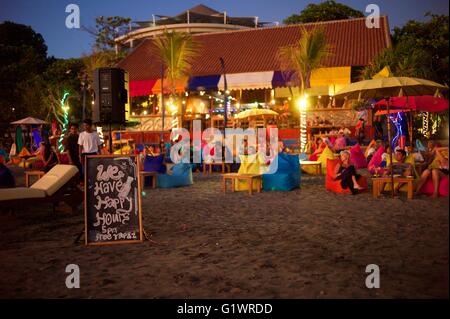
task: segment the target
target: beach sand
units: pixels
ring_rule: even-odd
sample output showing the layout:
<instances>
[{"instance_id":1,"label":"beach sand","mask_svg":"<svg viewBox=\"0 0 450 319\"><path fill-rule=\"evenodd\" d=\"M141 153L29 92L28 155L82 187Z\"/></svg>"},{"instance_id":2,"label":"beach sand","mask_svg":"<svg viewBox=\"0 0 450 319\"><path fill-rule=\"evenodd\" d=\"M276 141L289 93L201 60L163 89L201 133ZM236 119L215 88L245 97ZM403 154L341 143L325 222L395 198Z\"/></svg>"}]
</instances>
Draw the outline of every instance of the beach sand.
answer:
<instances>
[{"instance_id":1,"label":"beach sand","mask_svg":"<svg viewBox=\"0 0 450 319\"><path fill-rule=\"evenodd\" d=\"M51 205L36 207L13 214L0 213L0 298L279 298L448 298L449 208L448 198L433 199L423 196L408 202L405 196L393 199L385 196L375 200L370 193L353 196L336 194L325 191L324 177L302 176L302 188L289 192L264 192L250 196L246 193L222 193L220 175L204 176L194 173L194 186L175 189L147 189L142 206L144 227L152 239L140 244L89 246L72 243L84 226L83 205L75 216L62 203L57 214L52 214ZM67 274L65 270L68 264L77 264L80 268L80 289L67 289L65 283ZM366 267L371 263L380 267L380 289L366 289Z\"/></svg>"}]
</instances>

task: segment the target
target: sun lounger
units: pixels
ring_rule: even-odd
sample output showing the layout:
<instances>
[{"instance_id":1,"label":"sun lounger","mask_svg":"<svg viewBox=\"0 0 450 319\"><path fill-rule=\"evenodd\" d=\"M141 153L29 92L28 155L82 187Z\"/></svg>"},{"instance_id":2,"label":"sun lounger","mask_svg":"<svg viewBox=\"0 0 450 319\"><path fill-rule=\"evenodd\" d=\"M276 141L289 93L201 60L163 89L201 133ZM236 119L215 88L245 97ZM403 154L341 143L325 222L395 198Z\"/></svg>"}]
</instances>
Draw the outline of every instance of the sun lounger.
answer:
<instances>
[{"instance_id":1,"label":"sun lounger","mask_svg":"<svg viewBox=\"0 0 450 319\"><path fill-rule=\"evenodd\" d=\"M78 179L77 175L78 170L75 166L58 164L53 168L29 188L24 187L0 189L0 209L6 209L19 210L32 205L36 206L42 203L52 203L54 212L59 202L66 202L71 208L74 213L83 201L83 194L77 185Z\"/></svg>"}]
</instances>

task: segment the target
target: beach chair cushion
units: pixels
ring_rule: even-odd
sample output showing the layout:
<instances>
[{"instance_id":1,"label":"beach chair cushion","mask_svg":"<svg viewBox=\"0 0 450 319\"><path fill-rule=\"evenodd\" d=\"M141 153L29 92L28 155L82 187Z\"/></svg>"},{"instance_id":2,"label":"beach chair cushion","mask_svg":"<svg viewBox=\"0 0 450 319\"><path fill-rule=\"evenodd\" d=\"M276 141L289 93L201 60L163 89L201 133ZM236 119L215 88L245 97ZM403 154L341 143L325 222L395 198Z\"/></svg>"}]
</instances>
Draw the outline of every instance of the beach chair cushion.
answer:
<instances>
[{"instance_id":1,"label":"beach chair cushion","mask_svg":"<svg viewBox=\"0 0 450 319\"><path fill-rule=\"evenodd\" d=\"M335 181L333 175L334 177L334 171L336 167L336 165L341 161L338 159L334 159L330 160L329 158L327 165L327 170L325 184L326 190L338 193L348 194L352 194L351 193L350 189L344 189L341 187L340 180ZM366 192L368 189L368 185L367 180L364 176L360 176L360 177L357 181L364 189Z\"/></svg>"},{"instance_id":2,"label":"beach chair cushion","mask_svg":"<svg viewBox=\"0 0 450 319\"><path fill-rule=\"evenodd\" d=\"M52 196L56 192L64 185L73 177L79 172L76 166L61 164L59 164L54 167L40 179L31 186L32 190L33 189L41 190L45 192L47 196Z\"/></svg>"},{"instance_id":3,"label":"beach chair cushion","mask_svg":"<svg viewBox=\"0 0 450 319\"><path fill-rule=\"evenodd\" d=\"M352 162L356 169L366 168L367 166L367 161L361 148L359 144L356 144L350 148L350 158L351 164Z\"/></svg>"},{"instance_id":4,"label":"beach chair cushion","mask_svg":"<svg viewBox=\"0 0 450 319\"><path fill-rule=\"evenodd\" d=\"M296 188L300 187L301 173L298 155L290 155L283 153L278 153L278 168L275 174L263 174L263 191L289 191Z\"/></svg>"},{"instance_id":5,"label":"beach chair cushion","mask_svg":"<svg viewBox=\"0 0 450 319\"><path fill-rule=\"evenodd\" d=\"M44 198L46 195L45 191L39 189L35 189L22 187L18 187L16 188L8 188L0 189L0 201L13 200L29 199L36 198Z\"/></svg>"},{"instance_id":6,"label":"beach chair cushion","mask_svg":"<svg viewBox=\"0 0 450 319\"><path fill-rule=\"evenodd\" d=\"M440 196L448 197L449 195L449 176L444 176L444 177L440 179L438 192ZM420 190L420 194L432 195L434 191L434 188L433 184L432 179L433 178L429 177L425 184L424 184Z\"/></svg>"}]
</instances>

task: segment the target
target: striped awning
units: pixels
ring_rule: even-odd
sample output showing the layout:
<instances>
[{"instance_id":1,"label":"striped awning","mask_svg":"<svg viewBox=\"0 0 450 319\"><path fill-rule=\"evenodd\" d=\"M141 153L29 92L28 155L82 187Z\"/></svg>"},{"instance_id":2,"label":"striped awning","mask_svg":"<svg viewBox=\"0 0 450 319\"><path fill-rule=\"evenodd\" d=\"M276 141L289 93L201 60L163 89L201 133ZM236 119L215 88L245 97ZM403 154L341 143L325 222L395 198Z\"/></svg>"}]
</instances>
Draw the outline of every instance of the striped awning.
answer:
<instances>
[{"instance_id":1,"label":"striped awning","mask_svg":"<svg viewBox=\"0 0 450 319\"><path fill-rule=\"evenodd\" d=\"M220 75L209 75L207 76L194 76L189 78L188 85L187 87L189 91L199 91L204 90L202 91L211 90L218 90L218 87L219 81L221 77Z\"/></svg>"},{"instance_id":2,"label":"striped awning","mask_svg":"<svg viewBox=\"0 0 450 319\"><path fill-rule=\"evenodd\" d=\"M259 89L272 88L272 82L274 73L275 72L271 71L266 72L257 72L228 74L226 74L227 86L228 90L251 89ZM219 90L224 90L224 76L221 76L218 85Z\"/></svg>"},{"instance_id":3,"label":"striped awning","mask_svg":"<svg viewBox=\"0 0 450 319\"><path fill-rule=\"evenodd\" d=\"M130 81L129 86L129 95L132 97L140 96L144 96L152 94L152 90L157 81L158 80L136 80L134 81Z\"/></svg>"}]
</instances>

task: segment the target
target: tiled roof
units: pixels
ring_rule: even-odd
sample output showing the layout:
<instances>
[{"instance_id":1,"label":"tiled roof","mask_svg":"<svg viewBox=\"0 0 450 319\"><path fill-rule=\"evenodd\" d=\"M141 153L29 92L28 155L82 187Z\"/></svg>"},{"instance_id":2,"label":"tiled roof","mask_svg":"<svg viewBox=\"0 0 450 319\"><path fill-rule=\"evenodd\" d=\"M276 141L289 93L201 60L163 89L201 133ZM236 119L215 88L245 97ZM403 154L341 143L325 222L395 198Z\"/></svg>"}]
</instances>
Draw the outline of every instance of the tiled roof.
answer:
<instances>
[{"instance_id":1,"label":"tiled roof","mask_svg":"<svg viewBox=\"0 0 450 319\"><path fill-rule=\"evenodd\" d=\"M296 43L301 35L300 28L298 25L271 27L195 35L193 37L200 45L199 53L192 66L190 76L222 74L219 58L223 56L227 73L258 72L280 70L277 54L281 47ZM364 66L369 64L376 54L391 45L387 16L382 16L380 20L380 28L367 28L365 24L365 18L304 24L307 30L319 25L324 27L328 42L331 47L332 54L323 63L325 67L350 66ZM118 66L129 72L130 80L156 79L161 77L161 62L157 56L153 40L148 39L133 50Z\"/></svg>"}]
</instances>

